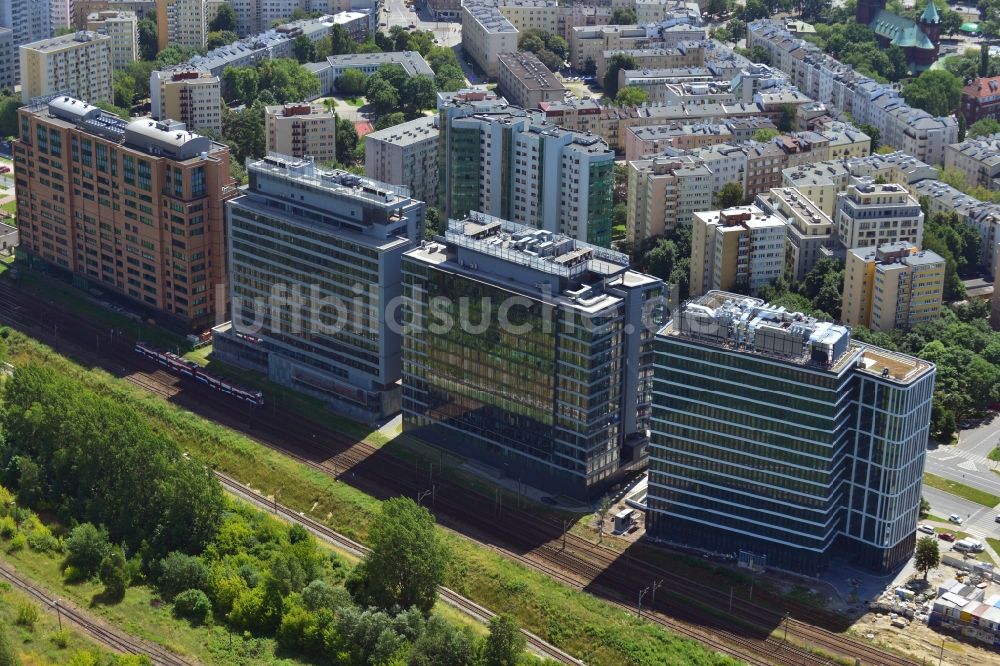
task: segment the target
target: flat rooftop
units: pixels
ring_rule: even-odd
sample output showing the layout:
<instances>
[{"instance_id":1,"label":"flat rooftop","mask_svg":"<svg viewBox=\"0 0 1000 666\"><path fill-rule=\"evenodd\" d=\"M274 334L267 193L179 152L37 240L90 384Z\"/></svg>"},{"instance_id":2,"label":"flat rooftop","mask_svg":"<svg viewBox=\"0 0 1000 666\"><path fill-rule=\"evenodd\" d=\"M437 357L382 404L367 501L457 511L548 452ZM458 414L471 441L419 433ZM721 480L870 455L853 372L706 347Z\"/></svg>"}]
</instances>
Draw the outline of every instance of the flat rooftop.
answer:
<instances>
[{"instance_id":1,"label":"flat rooftop","mask_svg":"<svg viewBox=\"0 0 1000 666\"><path fill-rule=\"evenodd\" d=\"M501 66L511 72L521 85L530 90L561 92L565 91L565 85L532 53L520 51L512 53L504 53L497 56Z\"/></svg>"}]
</instances>

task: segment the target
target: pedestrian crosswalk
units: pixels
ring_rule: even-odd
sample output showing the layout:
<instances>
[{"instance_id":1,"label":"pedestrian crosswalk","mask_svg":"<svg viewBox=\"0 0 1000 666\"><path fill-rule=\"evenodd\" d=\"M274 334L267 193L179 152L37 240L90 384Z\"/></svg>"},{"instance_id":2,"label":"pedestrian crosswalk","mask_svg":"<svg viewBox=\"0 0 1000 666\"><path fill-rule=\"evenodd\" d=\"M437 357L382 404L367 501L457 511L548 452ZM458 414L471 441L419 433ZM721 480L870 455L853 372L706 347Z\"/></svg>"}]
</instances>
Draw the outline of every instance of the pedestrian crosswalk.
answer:
<instances>
[{"instance_id":1,"label":"pedestrian crosswalk","mask_svg":"<svg viewBox=\"0 0 1000 666\"><path fill-rule=\"evenodd\" d=\"M939 448L928 452L928 456L938 462L944 462L959 459L963 460L955 464L957 468L972 472L977 472L989 469L1000 469L1000 462L991 460L985 457L973 454L969 452L955 449Z\"/></svg>"}]
</instances>

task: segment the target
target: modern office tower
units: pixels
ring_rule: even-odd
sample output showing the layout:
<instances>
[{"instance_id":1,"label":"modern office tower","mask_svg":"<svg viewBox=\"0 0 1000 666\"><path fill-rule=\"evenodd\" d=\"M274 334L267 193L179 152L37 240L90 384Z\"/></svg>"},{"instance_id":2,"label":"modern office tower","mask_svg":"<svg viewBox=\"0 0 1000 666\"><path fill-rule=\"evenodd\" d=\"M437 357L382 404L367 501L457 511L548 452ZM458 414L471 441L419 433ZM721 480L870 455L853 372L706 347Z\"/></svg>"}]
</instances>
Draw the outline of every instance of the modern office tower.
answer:
<instances>
[{"instance_id":1,"label":"modern office tower","mask_svg":"<svg viewBox=\"0 0 1000 666\"><path fill-rule=\"evenodd\" d=\"M875 184L869 179L860 179L857 183L849 185L846 191L838 194L834 218L836 242L842 250L906 241L921 246L924 217L920 204L901 184Z\"/></svg>"},{"instance_id":2,"label":"modern office tower","mask_svg":"<svg viewBox=\"0 0 1000 666\"><path fill-rule=\"evenodd\" d=\"M311 160L272 155L248 164L249 186L227 206L232 324L214 330L214 353L225 360L266 373L271 380L319 398L338 411L369 422L379 421L399 412L402 344L397 312L402 291L401 256L423 237L424 203L410 199L401 189L340 171L318 169Z\"/></svg>"},{"instance_id":3,"label":"modern office tower","mask_svg":"<svg viewBox=\"0 0 1000 666\"><path fill-rule=\"evenodd\" d=\"M112 65L114 69L120 69L139 58L138 35L138 20L135 12L115 11L103 11L89 15L87 21L87 29L111 37Z\"/></svg>"},{"instance_id":4,"label":"modern office tower","mask_svg":"<svg viewBox=\"0 0 1000 666\"><path fill-rule=\"evenodd\" d=\"M454 106L440 110L441 145L439 154L443 217L461 218L471 211L482 211L511 221L570 236L578 240L605 247L610 246L614 153L600 137L562 129L546 122L539 117L516 107L498 108L492 112L478 112L478 105L456 102Z\"/></svg>"},{"instance_id":5,"label":"modern office tower","mask_svg":"<svg viewBox=\"0 0 1000 666\"><path fill-rule=\"evenodd\" d=\"M589 498L644 465L650 400L649 383L654 322L664 289L661 280L629 270L627 256L565 236L473 212L464 220L450 220L444 235L403 255L404 298L408 320L403 342L403 429L436 444L491 465L507 477L557 493Z\"/></svg>"},{"instance_id":6,"label":"modern office tower","mask_svg":"<svg viewBox=\"0 0 1000 666\"><path fill-rule=\"evenodd\" d=\"M191 67L152 72L150 77L151 115L159 119L175 119L194 129L206 129L221 133L221 108L222 100L219 78L208 73Z\"/></svg>"},{"instance_id":7,"label":"modern office tower","mask_svg":"<svg viewBox=\"0 0 1000 666\"><path fill-rule=\"evenodd\" d=\"M171 45L185 46L200 49L205 49L208 24L215 15L209 16L206 0L157 0L158 49L162 50Z\"/></svg>"},{"instance_id":8,"label":"modern office tower","mask_svg":"<svg viewBox=\"0 0 1000 666\"><path fill-rule=\"evenodd\" d=\"M13 143L21 246L31 257L73 275L74 280L124 296L167 323L188 330L204 330L225 313L225 302L219 303L214 292L226 283L224 201L237 192L229 171L229 148L186 130L181 124L143 119L123 120L75 98L57 96L50 101L19 109L19 139Z\"/></svg>"},{"instance_id":9,"label":"modern office tower","mask_svg":"<svg viewBox=\"0 0 1000 666\"><path fill-rule=\"evenodd\" d=\"M765 212L783 219L787 225L787 242L786 253L792 276L795 281L802 281L819 259L833 256L832 240L833 224L831 219L814 203L794 187L772 188L769 193L758 195L755 204Z\"/></svg>"},{"instance_id":10,"label":"modern office tower","mask_svg":"<svg viewBox=\"0 0 1000 666\"><path fill-rule=\"evenodd\" d=\"M438 118L429 116L424 116L413 120L365 135L365 172L368 177L380 181L408 187L411 197L423 201L432 206L438 206L438 153L439 141Z\"/></svg>"},{"instance_id":11,"label":"modern office tower","mask_svg":"<svg viewBox=\"0 0 1000 666\"><path fill-rule=\"evenodd\" d=\"M20 78L22 89L22 99L26 104L33 99L60 93L94 102L111 102L113 97L112 90L112 37L88 31L72 33L20 46Z\"/></svg>"},{"instance_id":12,"label":"modern office tower","mask_svg":"<svg viewBox=\"0 0 1000 666\"><path fill-rule=\"evenodd\" d=\"M714 192L711 186L711 171L699 160L686 154L677 157L663 156L627 162L627 238L633 247L639 247L646 242L673 230L679 225L691 225L694 212L708 210L711 206Z\"/></svg>"},{"instance_id":13,"label":"modern office tower","mask_svg":"<svg viewBox=\"0 0 1000 666\"><path fill-rule=\"evenodd\" d=\"M562 83L533 53L518 51L519 52L501 54L498 58L498 88L512 104L528 109L536 108L543 102L563 101L567 90Z\"/></svg>"},{"instance_id":14,"label":"modern office tower","mask_svg":"<svg viewBox=\"0 0 1000 666\"><path fill-rule=\"evenodd\" d=\"M13 31L8 28L4 28L0 27L0 89L13 90L19 75L17 64L17 55L13 40Z\"/></svg>"},{"instance_id":15,"label":"modern office tower","mask_svg":"<svg viewBox=\"0 0 1000 666\"><path fill-rule=\"evenodd\" d=\"M920 249L910 242L903 241L879 246L852 249L847 252L842 300L842 319L845 324L853 326L861 325L876 331L889 331L899 328L907 328L936 319L940 315L945 277L945 260L934 252Z\"/></svg>"},{"instance_id":16,"label":"modern office tower","mask_svg":"<svg viewBox=\"0 0 1000 666\"><path fill-rule=\"evenodd\" d=\"M331 162L336 160L336 125L337 119L334 113L319 103L301 102L303 103L269 106L265 108L266 148L268 153L276 153L300 158L309 157L318 162Z\"/></svg>"},{"instance_id":17,"label":"modern office tower","mask_svg":"<svg viewBox=\"0 0 1000 666\"><path fill-rule=\"evenodd\" d=\"M691 267L689 291L692 296L699 296L711 290L736 290L754 294L763 285L772 283L783 274L785 263L786 239L786 225L779 217L765 213L755 205L730 208L725 210L697 212L693 214Z\"/></svg>"},{"instance_id":18,"label":"modern office tower","mask_svg":"<svg viewBox=\"0 0 1000 666\"><path fill-rule=\"evenodd\" d=\"M883 573L905 564L914 550L935 372L931 363L851 341L849 329L785 310L742 295L714 291L683 306L656 336L653 410L646 529L652 538L734 555L740 552L766 557L765 565L816 575L836 556Z\"/></svg>"}]
</instances>

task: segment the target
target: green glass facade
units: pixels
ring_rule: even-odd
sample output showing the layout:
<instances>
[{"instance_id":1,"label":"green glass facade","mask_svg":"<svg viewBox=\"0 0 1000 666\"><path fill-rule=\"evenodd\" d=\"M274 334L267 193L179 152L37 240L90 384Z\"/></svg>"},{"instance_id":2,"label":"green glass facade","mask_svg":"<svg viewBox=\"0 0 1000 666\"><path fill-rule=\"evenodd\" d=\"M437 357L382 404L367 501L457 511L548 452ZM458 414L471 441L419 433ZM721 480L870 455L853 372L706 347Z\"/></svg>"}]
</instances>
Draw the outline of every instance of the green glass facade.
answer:
<instances>
[{"instance_id":1,"label":"green glass facade","mask_svg":"<svg viewBox=\"0 0 1000 666\"><path fill-rule=\"evenodd\" d=\"M603 247L611 247L613 199L606 194L613 190L614 180L614 162L596 162L590 164L588 168L588 177L587 204L588 215L587 234L587 242Z\"/></svg>"}]
</instances>

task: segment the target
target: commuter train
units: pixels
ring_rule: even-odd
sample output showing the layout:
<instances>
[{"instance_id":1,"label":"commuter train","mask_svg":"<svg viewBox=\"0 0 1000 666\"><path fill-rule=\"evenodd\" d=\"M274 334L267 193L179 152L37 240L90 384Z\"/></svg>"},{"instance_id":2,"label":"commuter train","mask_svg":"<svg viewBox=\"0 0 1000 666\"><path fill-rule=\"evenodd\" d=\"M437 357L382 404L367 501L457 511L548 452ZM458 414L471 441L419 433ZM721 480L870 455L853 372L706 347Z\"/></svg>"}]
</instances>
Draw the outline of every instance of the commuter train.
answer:
<instances>
[{"instance_id":1,"label":"commuter train","mask_svg":"<svg viewBox=\"0 0 1000 666\"><path fill-rule=\"evenodd\" d=\"M163 352L144 342L137 342L134 351L178 374L197 380L212 389L246 402L253 406L262 406L264 402L263 393L258 390L245 388L207 372L199 365L170 352Z\"/></svg>"}]
</instances>

